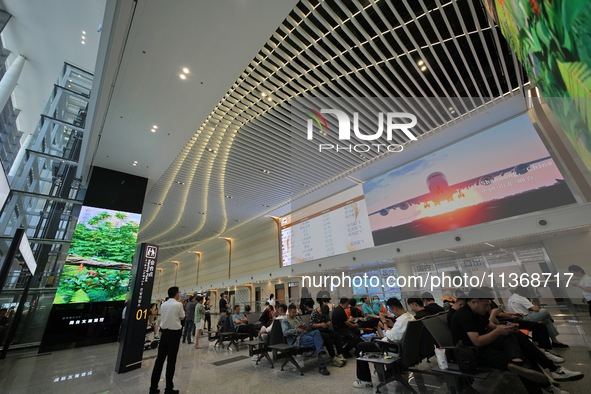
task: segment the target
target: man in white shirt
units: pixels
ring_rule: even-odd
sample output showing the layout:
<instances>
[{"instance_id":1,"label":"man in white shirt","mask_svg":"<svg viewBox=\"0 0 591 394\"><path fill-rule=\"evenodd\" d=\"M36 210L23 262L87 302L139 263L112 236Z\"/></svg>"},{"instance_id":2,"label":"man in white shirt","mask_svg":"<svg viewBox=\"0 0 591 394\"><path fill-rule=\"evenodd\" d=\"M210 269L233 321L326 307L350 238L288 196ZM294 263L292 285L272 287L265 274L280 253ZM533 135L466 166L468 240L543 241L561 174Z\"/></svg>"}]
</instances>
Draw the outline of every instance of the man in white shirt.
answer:
<instances>
[{"instance_id":1,"label":"man in white shirt","mask_svg":"<svg viewBox=\"0 0 591 394\"><path fill-rule=\"evenodd\" d=\"M178 394L179 390L174 389L173 379L182 330L181 320L185 319L185 314L182 303L179 302L181 294L178 287L175 286L168 289L168 293L169 299L162 304L160 309L161 319L160 329L161 337L157 356L152 373L151 380L150 394L156 394L160 393L158 385L165 360L167 359L166 382L165 394Z\"/></svg>"},{"instance_id":2,"label":"man in white shirt","mask_svg":"<svg viewBox=\"0 0 591 394\"><path fill-rule=\"evenodd\" d=\"M582 295L588 304L590 317L591 315L591 276L587 275L583 269L583 268L577 265L572 265L568 267L568 270L574 274L574 279L578 279L577 283L576 280L574 286L580 288L582 291Z\"/></svg>"},{"instance_id":3,"label":"man in white shirt","mask_svg":"<svg viewBox=\"0 0 591 394\"><path fill-rule=\"evenodd\" d=\"M386 306L395 317L396 315L396 321L391 329L379 334L384 335L383 341L400 341L404 335L409 321L415 320L413 316L404 309L400 300L396 298L389 298L386 302ZM369 362L357 360L356 362L357 370L357 380L354 380L353 387L360 388L373 387L371 380L371 374L369 366ZM356 350L361 353L374 352L380 352L381 350L376 343L369 342L363 342L358 344Z\"/></svg>"},{"instance_id":4,"label":"man in white shirt","mask_svg":"<svg viewBox=\"0 0 591 394\"><path fill-rule=\"evenodd\" d=\"M518 287L508 300L508 308L510 312L517 313L522 315L518 322L521 320L535 322L541 322L546 326L549 336L551 339L553 348L568 348L569 346L558 341L556 337L560 334L554 325L552 318L548 310L532 303L526 296L533 296L532 288L524 287Z\"/></svg>"}]
</instances>

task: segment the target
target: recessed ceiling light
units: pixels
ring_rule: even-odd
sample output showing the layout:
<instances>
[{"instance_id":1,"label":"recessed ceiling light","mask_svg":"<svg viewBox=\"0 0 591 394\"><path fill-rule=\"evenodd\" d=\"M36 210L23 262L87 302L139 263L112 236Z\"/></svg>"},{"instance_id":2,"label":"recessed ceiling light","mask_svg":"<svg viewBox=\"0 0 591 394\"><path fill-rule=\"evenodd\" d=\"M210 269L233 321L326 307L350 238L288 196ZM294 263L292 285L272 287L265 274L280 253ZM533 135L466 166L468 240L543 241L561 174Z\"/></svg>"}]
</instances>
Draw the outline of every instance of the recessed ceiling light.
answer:
<instances>
[{"instance_id":1,"label":"recessed ceiling light","mask_svg":"<svg viewBox=\"0 0 591 394\"><path fill-rule=\"evenodd\" d=\"M186 75L184 74L180 74L179 77L180 79L185 80L186 79Z\"/></svg>"},{"instance_id":2,"label":"recessed ceiling light","mask_svg":"<svg viewBox=\"0 0 591 394\"><path fill-rule=\"evenodd\" d=\"M212 153L216 153L216 151L210 148L207 148L208 151Z\"/></svg>"},{"instance_id":3,"label":"recessed ceiling light","mask_svg":"<svg viewBox=\"0 0 591 394\"><path fill-rule=\"evenodd\" d=\"M84 36L86 33L86 31L83 30L82 33Z\"/></svg>"},{"instance_id":4,"label":"recessed ceiling light","mask_svg":"<svg viewBox=\"0 0 591 394\"><path fill-rule=\"evenodd\" d=\"M261 95L263 96L261 97L265 97L268 95L264 92L263 91Z\"/></svg>"},{"instance_id":5,"label":"recessed ceiling light","mask_svg":"<svg viewBox=\"0 0 591 394\"><path fill-rule=\"evenodd\" d=\"M271 102L272 100L272 98L271 97L267 97L267 101Z\"/></svg>"},{"instance_id":6,"label":"recessed ceiling light","mask_svg":"<svg viewBox=\"0 0 591 394\"><path fill-rule=\"evenodd\" d=\"M423 60L419 60L417 63L419 67L420 66L424 65L424 61Z\"/></svg>"},{"instance_id":7,"label":"recessed ceiling light","mask_svg":"<svg viewBox=\"0 0 591 394\"><path fill-rule=\"evenodd\" d=\"M152 133L155 133L156 131L153 127L151 130Z\"/></svg>"},{"instance_id":8,"label":"recessed ceiling light","mask_svg":"<svg viewBox=\"0 0 591 394\"><path fill-rule=\"evenodd\" d=\"M233 197L228 195L224 196L229 199L232 199Z\"/></svg>"},{"instance_id":9,"label":"recessed ceiling light","mask_svg":"<svg viewBox=\"0 0 591 394\"><path fill-rule=\"evenodd\" d=\"M158 129L158 126L156 125L151 126L155 129Z\"/></svg>"},{"instance_id":10,"label":"recessed ceiling light","mask_svg":"<svg viewBox=\"0 0 591 394\"><path fill-rule=\"evenodd\" d=\"M419 69L424 72L425 71L427 70L427 66L424 65Z\"/></svg>"},{"instance_id":11,"label":"recessed ceiling light","mask_svg":"<svg viewBox=\"0 0 591 394\"><path fill-rule=\"evenodd\" d=\"M86 37L84 35L81 37L83 41L84 39L85 41Z\"/></svg>"},{"instance_id":12,"label":"recessed ceiling light","mask_svg":"<svg viewBox=\"0 0 591 394\"><path fill-rule=\"evenodd\" d=\"M137 166L137 163L133 163L133 166Z\"/></svg>"},{"instance_id":13,"label":"recessed ceiling light","mask_svg":"<svg viewBox=\"0 0 591 394\"><path fill-rule=\"evenodd\" d=\"M184 182L176 181L176 183L180 185L184 185Z\"/></svg>"},{"instance_id":14,"label":"recessed ceiling light","mask_svg":"<svg viewBox=\"0 0 591 394\"><path fill-rule=\"evenodd\" d=\"M268 208L271 206L264 204L261 206Z\"/></svg>"},{"instance_id":15,"label":"recessed ceiling light","mask_svg":"<svg viewBox=\"0 0 591 394\"><path fill-rule=\"evenodd\" d=\"M82 43L84 46L85 42L86 41L81 41L81 45Z\"/></svg>"},{"instance_id":16,"label":"recessed ceiling light","mask_svg":"<svg viewBox=\"0 0 591 394\"><path fill-rule=\"evenodd\" d=\"M262 169L261 171L266 174L270 174L270 171L265 169Z\"/></svg>"},{"instance_id":17,"label":"recessed ceiling light","mask_svg":"<svg viewBox=\"0 0 591 394\"><path fill-rule=\"evenodd\" d=\"M183 73L188 74L190 73L190 70L186 67L185 67L182 69Z\"/></svg>"}]
</instances>

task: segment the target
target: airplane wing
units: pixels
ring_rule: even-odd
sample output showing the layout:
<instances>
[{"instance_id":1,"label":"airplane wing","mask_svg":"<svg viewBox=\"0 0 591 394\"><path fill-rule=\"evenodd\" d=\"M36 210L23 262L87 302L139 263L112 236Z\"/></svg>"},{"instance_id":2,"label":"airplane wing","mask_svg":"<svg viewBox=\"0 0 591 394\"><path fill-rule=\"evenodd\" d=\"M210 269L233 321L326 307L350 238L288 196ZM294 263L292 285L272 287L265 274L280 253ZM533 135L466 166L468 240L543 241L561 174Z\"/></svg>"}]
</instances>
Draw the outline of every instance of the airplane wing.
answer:
<instances>
[{"instance_id":1,"label":"airplane wing","mask_svg":"<svg viewBox=\"0 0 591 394\"><path fill-rule=\"evenodd\" d=\"M489 185L493 183L495 177L500 176L511 173L515 173L517 175L523 175L529 172L529 166L536 163L547 160L551 158L551 156L547 156L542 158L524 163L519 164L493 172L474 178L451 185L448 188L458 191L477 186L485 186Z\"/></svg>"},{"instance_id":2,"label":"airplane wing","mask_svg":"<svg viewBox=\"0 0 591 394\"><path fill-rule=\"evenodd\" d=\"M420 204L431 200L432 194L430 193L425 193L425 194L412 198L396 204L385 207L377 211L371 213L367 216L373 216L371 215L379 214L383 216L386 216L390 210L397 210L395 209L406 210L411 206Z\"/></svg>"},{"instance_id":3,"label":"airplane wing","mask_svg":"<svg viewBox=\"0 0 591 394\"><path fill-rule=\"evenodd\" d=\"M513 166L474 178L449 186L450 190L460 191L472 187L480 185L484 186L493 183L495 177L513 172L517 175L522 175L529 172L529 166L536 163L550 159L552 156L547 156L542 158ZM385 207L377 211L370 213L369 216L379 214L383 216L388 215L389 211L398 209L405 210L412 206L433 201L434 193L425 193L425 194L406 200L396 204Z\"/></svg>"}]
</instances>

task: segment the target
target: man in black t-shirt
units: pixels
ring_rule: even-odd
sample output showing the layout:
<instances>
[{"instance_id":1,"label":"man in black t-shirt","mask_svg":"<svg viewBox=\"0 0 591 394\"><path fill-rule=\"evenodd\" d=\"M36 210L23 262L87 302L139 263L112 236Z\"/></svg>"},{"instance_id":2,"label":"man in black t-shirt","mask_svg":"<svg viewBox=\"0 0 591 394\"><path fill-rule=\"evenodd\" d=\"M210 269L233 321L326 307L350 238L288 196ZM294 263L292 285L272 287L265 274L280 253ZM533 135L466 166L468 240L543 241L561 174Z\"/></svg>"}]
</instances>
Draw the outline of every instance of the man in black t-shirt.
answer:
<instances>
[{"instance_id":1,"label":"man in black t-shirt","mask_svg":"<svg viewBox=\"0 0 591 394\"><path fill-rule=\"evenodd\" d=\"M424 310L430 315L434 315L444 311L444 309L435 302L433 295L429 292L424 292L421 296L424 306Z\"/></svg>"},{"instance_id":2,"label":"man in black t-shirt","mask_svg":"<svg viewBox=\"0 0 591 394\"><path fill-rule=\"evenodd\" d=\"M355 349L358 343L362 341L359 335L359 330L360 328L358 324L354 322L356 318L348 318L346 314L345 309L349 307L349 302L348 298L344 297L340 299L339 306L335 307L332 314L332 324L335 331L342 336L344 345L342 350L344 358L351 358L350 350Z\"/></svg>"},{"instance_id":3,"label":"man in black t-shirt","mask_svg":"<svg viewBox=\"0 0 591 394\"><path fill-rule=\"evenodd\" d=\"M466 304L454 313L452 320L451 328L454 344L461 340L465 346L474 346L478 348L478 362L480 366L512 371L518 374L529 394L530 393L541 393L541 387L549 385L547 376L543 374L537 365L532 365L524 355L513 333L517 331L517 326L512 324L504 325L496 325L492 323L485 317L490 311L490 302L491 295L482 289L476 288L469 291Z\"/></svg>"}]
</instances>

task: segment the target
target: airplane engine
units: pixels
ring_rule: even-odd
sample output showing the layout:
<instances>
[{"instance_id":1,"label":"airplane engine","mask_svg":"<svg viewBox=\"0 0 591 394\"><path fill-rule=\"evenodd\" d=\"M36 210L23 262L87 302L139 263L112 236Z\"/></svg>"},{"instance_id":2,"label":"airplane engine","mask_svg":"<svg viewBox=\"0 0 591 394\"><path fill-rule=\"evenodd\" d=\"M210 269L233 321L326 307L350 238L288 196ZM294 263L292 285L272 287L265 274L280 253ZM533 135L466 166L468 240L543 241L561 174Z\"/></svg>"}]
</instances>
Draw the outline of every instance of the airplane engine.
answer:
<instances>
[{"instance_id":1,"label":"airplane engine","mask_svg":"<svg viewBox=\"0 0 591 394\"><path fill-rule=\"evenodd\" d=\"M383 209L379 211L380 215L383 216L387 216L389 214L389 210L387 209Z\"/></svg>"},{"instance_id":2,"label":"airplane engine","mask_svg":"<svg viewBox=\"0 0 591 394\"><path fill-rule=\"evenodd\" d=\"M411 206L407 203L409 202L404 202L400 204L399 203L399 208L402 210L406 210Z\"/></svg>"},{"instance_id":3,"label":"airplane engine","mask_svg":"<svg viewBox=\"0 0 591 394\"><path fill-rule=\"evenodd\" d=\"M518 175L522 175L527 173L528 171L529 173L529 165L525 164L520 164L516 166L515 166L513 170L514 173Z\"/></svg>"}]
</instances>

